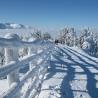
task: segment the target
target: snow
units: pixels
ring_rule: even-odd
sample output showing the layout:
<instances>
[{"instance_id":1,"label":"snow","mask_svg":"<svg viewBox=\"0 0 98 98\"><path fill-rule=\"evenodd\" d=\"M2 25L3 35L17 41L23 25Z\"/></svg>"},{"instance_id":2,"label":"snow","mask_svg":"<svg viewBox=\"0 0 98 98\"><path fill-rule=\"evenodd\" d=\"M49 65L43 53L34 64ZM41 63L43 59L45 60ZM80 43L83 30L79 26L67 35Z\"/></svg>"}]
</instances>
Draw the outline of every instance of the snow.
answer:
<instances>
[{"instance_id":1,"label":"snow","mask_svg":"<svg viewBox=\"0 0 98 98\"><path fill-rule=\"evenodd\" d=\"M97 58L92 57L87 54L82 50L77 47L71 47L58 45L60 46L54 49L56 49L56 52L53 53L53 55L51 63L51 67L50 67L46 76L43 84L42 85L41 93L40 93L38 98L98 98L98 65Z\"/></svg>"},{"instance_id":2,"label":"snow","mask_svg":"<svg viewBox=\"0 0 98 98\"><path fill-rule=\"evenodd\" d=\"M9 25L14 29L21 28L21 25L20 24L16 24L14 23Z\"/></svg>"},{"instance_id":3,"label":"snow","mask_svg":"<svg viewBox=\"0 0 98 98\"><path fill-rule=\"evenodd\" d=\"M83 43L83 47L81 48L88 50L86 49L90 49L90 43L86 41Z\"/></svg>"},{"instance_id":4,"label":"snow","mask_svg":"<svg viewBox=\"0 0 98 98\"><path fill-rule=\"evenodd\" d=\"M30 34L34 32L34 29L0 29L0 37L4 37L6 34L11 33L18 34L20 36L26 36L24 37L32 36Z\"/></svg>"},{"instance_id":5,"label":"snow","mask_svg":"<svg viewBox=\"0 0 98 98\"><path fill-rule=\"evenodd\" d=\"M5 29L3 30L8 29L16 29L27 28L25 25L13 23L0 23L0 29Z\"/></svg>"},{"instance_id":6,"label":"snow","mask_svg":"<svg viewBox=\"0 0 98 98\"><path fill-rule=\"evenodd\" d=\"M0 80L0 95L9 88L8 83L6 79L2 79L4 80Z\"/></svg>"},{"instance_id":7,"label":"snow","mask_svg":"<svg viewBox=\"0 0 98 98\"><path fill-rule=\"evenodd\" d=\"M92 57L84 52L83 50L77 47L70 47L62 45L57 45L59 46L56 46L51 58L50 65L48 68L48 70L44 78L44 80L42 84L41 92L35 97L38 98L98 98L98 60L97 60L98 58ZM2 79L4 80L0 80L0 94L8 89L8 85L6 79ZM28 90L26 89L30 89L31 84L26 83L24 88L22 89L22 93L24 93ZM41 60L40 58L40 61L38 61L39 64ZM32 92L31 95L33 94Z\"/></svg>"}]
</instances>

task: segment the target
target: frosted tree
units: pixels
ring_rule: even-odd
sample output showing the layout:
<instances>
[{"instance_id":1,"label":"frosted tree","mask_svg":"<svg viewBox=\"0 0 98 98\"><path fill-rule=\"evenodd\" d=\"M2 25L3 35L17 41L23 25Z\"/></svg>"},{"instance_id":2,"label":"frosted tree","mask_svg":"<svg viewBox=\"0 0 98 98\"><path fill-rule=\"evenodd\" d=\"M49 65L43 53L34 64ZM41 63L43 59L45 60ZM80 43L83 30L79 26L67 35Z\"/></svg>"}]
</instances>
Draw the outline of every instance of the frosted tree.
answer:
<instances>
[{"instance_id":1,"label":"frosted tree","mask_svg":"<svg viewBox=\"0 0 98 98\"><path fill-rule=\"evenodd\" d=\"M69 29L65 28L64 29L60 31L59 39L60 43L64 44L65 43L66 45L66 35L68 34L68 30Z\"/></svg>"},{"instance_id":2,"label":"frosted tree","mask_svg":"<svg viewBox=\"0 0 98 98\"><path fill-rule=\"evenodd\" d=\"M69 31L68 35L69 33L70 42L70 46L75 46L76 44L76 37L77 39L76 33L74 28L70 28Z\"/></svg>"},{"instance_id":3,"label":"frosted tree","mask_svg":"<svg viewBox=\"0 0 98 98\"><path fill-rule=\"evenodd\" d=\"M36 31L32 33L31 32L31 36L37 39L38 39L42 38L42 34L41 31L38 30Z\"/></svg>"},{"instance_id":4,"label":"frosted tree","mask_svg":"<svg viewBox=\"0 0 98 98\"><path fill-rule=\"evenodd\" d=\"M82 36L82 42L83 40L82 45L82 47L85 51L86 49L86 53L87 52L91 55L95 56L97 52L97 34L93 32L92 32L88 29L89 30L86 29Z\"/></svg>"},{"instance_id":5,"label":"frosted tree","mask_svg":"<svg viewBox=\"0 0 98 98\"><path fill-rule=\"evenodd\" d=\"M51 35L47 32L43 34L43 39L48 40L48 39L52 39Z\"/></svg>"},{"instance_id":6,"label":"frosted tree","mask_svg":"<svg viewBox=\"0 0 98 98\"><path fill-rule=\"evenodd\" d=\"M73 46L76 45L76 33L74 28L64 28L60 33L60 39L61 43L64 43L69 46Z\"/></svg>"},{"instance_id":7,"label":"frosted tree","mask_svg":"<svg viewBox=\"0 0 98 98\"><path fill-rule=\"evenodd\" d=\"M88 29L84 29L80 34L79 41L80 47L81 49L85 40L85 37L86 39L89 35L89 27Z\"/></svg>"}]
</instances>

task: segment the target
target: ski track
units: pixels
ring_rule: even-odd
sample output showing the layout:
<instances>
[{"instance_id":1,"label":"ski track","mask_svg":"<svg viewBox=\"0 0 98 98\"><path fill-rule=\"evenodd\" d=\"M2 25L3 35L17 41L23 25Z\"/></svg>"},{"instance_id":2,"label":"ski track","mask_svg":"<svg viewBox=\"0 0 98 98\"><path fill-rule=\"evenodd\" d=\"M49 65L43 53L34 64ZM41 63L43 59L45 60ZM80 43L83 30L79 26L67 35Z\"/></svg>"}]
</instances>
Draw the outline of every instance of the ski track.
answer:
<instances>
[{"instance_id":1,"label":"ski track","mask_svg":"<svg viewBox=\"0 0 98 98\"><path fill-rule=\"evenodd\" d=\"M51 58L50 65L48 69L48 71L46 75L45 74L44 82L43 82L40 94L35 98L98 98L98 63L97 58L92 57L87 54L80 49L76 47L61 46L57 46L55 49ZM8 89L8 84L6 79L2 79L4 80L0 80L0 94Z\"/></svg>"},{"instance_id":2,"label":"ski track","mask_svg":"<svg viewBox=\"0 0 98 98\"><path fill-rule=\"evenodd\" d=\"M67 47L66 45L65 47L57 46L52 56L52 59L50 63L50 69L49 67L48 72L42 85L42 88L40 93L38 97L36 98L98 98L98 65L97 58L92 57L88 55L81 50L77 48L78 49Z\"/></svg>"}]
</instances>

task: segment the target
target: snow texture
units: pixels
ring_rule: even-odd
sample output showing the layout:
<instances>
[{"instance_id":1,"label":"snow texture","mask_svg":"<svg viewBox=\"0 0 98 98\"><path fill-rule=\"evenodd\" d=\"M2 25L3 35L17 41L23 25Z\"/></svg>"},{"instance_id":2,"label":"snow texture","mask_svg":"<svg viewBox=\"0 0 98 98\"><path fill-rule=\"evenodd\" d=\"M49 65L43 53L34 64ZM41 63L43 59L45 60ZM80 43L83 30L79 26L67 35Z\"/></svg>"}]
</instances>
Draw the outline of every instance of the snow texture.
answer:
<instances>
[{"instance_id":1,"label":"snow texture","mask_svg":"<svg viewBox=\"0 0 98 98\"><path fill-rule=\"evenodd\" d=\"M87 54L82 50L76 47L73 47L71 48L67 46L58 45L60 46L56 47L55 51L52 56L52 61L51 59L50 67L42 85L41 92L38 97L39 98L98 98L98 63L97 58L92 57Z\"/></svg>"},{"instance_id":2,"label":"snow texture","mask_svg":"<svg viewBox=\"0 0 98 98\"><path fill-rule=\"evenodd\" d=\"M50 65L48 68L47 74L45 75L44 80L41 86L41 89L37 90L35 88L36 86L29 83L28 84L28 80L24 85L24 87L21 92L26 94L22 97L24 98L28 97L29 92L31 97L32 98L33 95L35 98L98 98L98 63L97 58L90 56L84 52L84 51L77 47L70 47L62 45L58 45L60 46L56 46L51 58ZM8 85L6 81L6 79L2 79L4 80L0 80L0 93L1 93L8 89ZM25 81L28 76L28 75L32 75L33 72L35 72L39 66L38 67L33 70L34 71L30 71L22 78L21 79L22 83L24 83L24 79ZM35 79L35 80L31 82L35 84L36 81L39 81ZM33 88L33 92L31 91ZM29 74L30 72L31 74ZM37 93L34 93L35 92Z\"/></svg>"}]
</instances>

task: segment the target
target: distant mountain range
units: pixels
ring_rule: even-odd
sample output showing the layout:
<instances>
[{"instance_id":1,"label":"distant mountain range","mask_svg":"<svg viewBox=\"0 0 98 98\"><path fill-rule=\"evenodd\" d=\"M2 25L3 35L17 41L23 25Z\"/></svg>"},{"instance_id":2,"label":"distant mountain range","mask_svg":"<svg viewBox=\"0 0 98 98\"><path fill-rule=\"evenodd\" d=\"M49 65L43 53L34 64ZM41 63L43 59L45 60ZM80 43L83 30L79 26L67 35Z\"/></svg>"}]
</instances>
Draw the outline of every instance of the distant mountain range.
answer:
<instances>
[{"instance_id":1,"label":"distant mountain range","mask_svg":"<svg viewBox=\"0 0 98 98\"><path fill-rule=\"evenodd\" d=\"M26 26L22 24L9 23L0 23L0 29L22 29L31 28L28 26Z\"/></svg>"}]
</instances>

